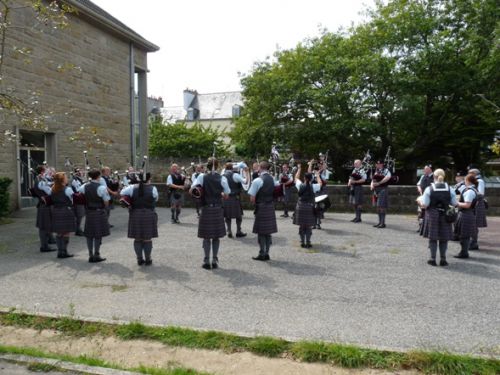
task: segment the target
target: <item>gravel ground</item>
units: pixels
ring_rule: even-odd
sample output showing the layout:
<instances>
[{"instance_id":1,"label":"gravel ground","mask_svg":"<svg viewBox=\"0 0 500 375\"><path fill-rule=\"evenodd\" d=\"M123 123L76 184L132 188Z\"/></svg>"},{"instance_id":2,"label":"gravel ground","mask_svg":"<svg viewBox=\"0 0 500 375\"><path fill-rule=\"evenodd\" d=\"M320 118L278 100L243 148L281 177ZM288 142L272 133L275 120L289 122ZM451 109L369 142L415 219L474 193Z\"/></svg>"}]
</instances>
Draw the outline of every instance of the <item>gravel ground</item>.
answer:
<instances>
[{"instance_id":1,"label":"gravel ground","mask_svg":"<svg viewBox=\"0 0 500 375\"><path fill-rule=\"evenodd\" d=\"M243 227L249 235L241 240L224 238L221 242L220 269L209 272L201 268L202 255L201 240L196 238L197 222L195 211L188 208L181 213L181 225L170 224L170 209L158 208L160 237L154 241L153 267L139 267L136 263L131 240L126 238L127 211L118 207L112 213L112 235L104 239L101 251L108 261L89 265L84 238L72 237L69 248L75 258L57 260L54 253L40 253L33 209L16 212L14 223L0 226L0 305L38 313L75 314L80 317L124 321L141 321L146 323L228 331L246 335L273 335L295 340L316 339L382 348L440 350L500 356L500 237L500 217L489 218L490 227L481 231L480 241L481 251L473 253L468 261L454 259L452 255L458 253L459 245L451 241L449 248L449 267L431 267L426 264L428 253L426 241L416 234L416 217L388 215L386 229L374 229L375 215L365 214L361 224L351 224L352 214L327 214L322 230L313 231L313 249L301 249L296 228L289 219L278 218L279 233L274 236L270 262L256 262L250 258L258 253L256 236L251 233L253 214L245 211Z\"/></svg>"}]
</instances>

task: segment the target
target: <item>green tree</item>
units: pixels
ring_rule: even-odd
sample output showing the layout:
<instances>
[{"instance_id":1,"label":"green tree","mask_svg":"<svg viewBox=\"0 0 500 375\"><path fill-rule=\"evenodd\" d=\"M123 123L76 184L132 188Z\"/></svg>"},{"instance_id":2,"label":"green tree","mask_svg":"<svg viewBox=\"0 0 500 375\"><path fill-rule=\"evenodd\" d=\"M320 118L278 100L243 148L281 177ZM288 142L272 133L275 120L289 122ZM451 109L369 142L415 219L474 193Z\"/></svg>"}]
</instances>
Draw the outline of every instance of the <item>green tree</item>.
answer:
<instances>
[{"instance_id":1,"label":"green tree","mask_svg":"<svg viewBox=\"0 0 500 375\"><path fill-rule=\"evenodd\" d=\"M208 126L204 126L198 123L188 127L187 123L164 124L161 118L157 118L150 124L149 141L149 150L151 155L159 157L186 157L190 158L201 157L206 158L212 155L214 151L214 142L216 155L219 157L227 154L227 146L223 140L223 132L218 131Z\"/></svg>"}]
</instances>

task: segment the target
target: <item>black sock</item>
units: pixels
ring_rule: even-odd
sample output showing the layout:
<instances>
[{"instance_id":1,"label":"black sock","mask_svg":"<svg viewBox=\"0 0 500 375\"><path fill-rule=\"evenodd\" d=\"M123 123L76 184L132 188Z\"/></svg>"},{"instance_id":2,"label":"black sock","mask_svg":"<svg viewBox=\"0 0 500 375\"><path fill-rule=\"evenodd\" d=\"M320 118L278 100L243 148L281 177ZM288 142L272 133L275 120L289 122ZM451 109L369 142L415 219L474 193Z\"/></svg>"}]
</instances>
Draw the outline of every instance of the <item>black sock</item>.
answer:
<instances>
[{"instance_id":1,"label":"black sock","mask_svg":"<svg viewBox=\"0 0 500 375\"><path fill-rule=\"evenodd\" d=\"M92 237L86 237L87 246L89 254L89 257L92 257L93 255L93 243L94 238Z\"/></svg>"},{"instance_id":2,"label":"black sock","mask_svg":"<svg viewBox=\"0 0 500 375\"><path fill-rule=\"evenodd\" d=\"M152 246L152 241L144 241L143 243L143 247L146 261L147 260L151 260L152 249L153 245Z\"/></svg>"},{"instance_id":3,"label":"black sock","mask_svg":"<svg viewBox=\"0 0 500 375\"><path fill-rule=\"evenodd\" d=\"M134 249L137 259L143 259L143 254L142 249L143 245L142 241L139 240L135 240L134 243Z\"/></svg>"}]
</instances>

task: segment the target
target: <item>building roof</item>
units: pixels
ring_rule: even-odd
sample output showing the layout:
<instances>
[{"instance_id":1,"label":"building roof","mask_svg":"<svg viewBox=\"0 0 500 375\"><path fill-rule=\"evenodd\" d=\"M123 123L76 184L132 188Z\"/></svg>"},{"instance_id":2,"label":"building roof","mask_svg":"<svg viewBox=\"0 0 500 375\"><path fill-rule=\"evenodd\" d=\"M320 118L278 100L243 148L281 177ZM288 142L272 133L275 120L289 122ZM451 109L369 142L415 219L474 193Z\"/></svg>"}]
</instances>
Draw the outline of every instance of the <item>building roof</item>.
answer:
<instances>
[{"instance_id":1,"label":"building roof","mask_svg":"<svg viewBox=\"0 0 500 375\"><path fill-rule=\"evenodd\" d=\"M77 10L78 13L86 16L102 25L111 31L136 44L136 46L149 52L154 52L159 50L159 47L146 39L107 12L89 0L65 0L65 2Z\"/></svg>"},{"instance_id":2,"label":"building roof","mask_svg":"<svg viewBox=\"0 0 500 375\"><path fill-rule=\"evenodd\" d=\"M233 91L229 92L223 92L202 94L196 93L197 100L195 105L199 111L199 121L210 120L232 119L233 115L233 106L237 105L242 106L243 104L242 96L240 91ZM185 120L187 113L187 109L181 106L163 107L162 110L162 114L165 121L170 123Z\"/></svg>"}]
</instances>

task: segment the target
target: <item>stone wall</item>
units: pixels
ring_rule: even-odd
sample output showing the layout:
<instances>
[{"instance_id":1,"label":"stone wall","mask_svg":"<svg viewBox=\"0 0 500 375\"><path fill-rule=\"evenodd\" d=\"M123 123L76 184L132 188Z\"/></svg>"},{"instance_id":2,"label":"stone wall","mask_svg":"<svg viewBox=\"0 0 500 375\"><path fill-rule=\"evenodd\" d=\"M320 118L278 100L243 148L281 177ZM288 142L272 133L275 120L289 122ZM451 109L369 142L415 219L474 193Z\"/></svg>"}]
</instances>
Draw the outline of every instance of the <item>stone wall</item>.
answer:
<instances>
[{"instance_id":1,"label":"stone wall","mask_svg":"<svg viewBox=\"0 0 500 375\"><path fill-rule=\"evenodd\" d=\"M415 186L389 186L389 213L413 214L417 214L417 206L415 200L417 197L417 191ZM332 204L330 211L335 212L346 212L353 211L348 202L347 187L339 185L329 185L328 188L329 197ZM486 189L486 194L489 205L488 215L492 215L496 216L500 215L500 188ZM374 208L371 204L371 194L369 186L364 186L364 192L365 204L363 210L365 212L375 212ZM165 184L155 184L159 192L160 197L159 206L167 206L167 189ZM247 193L243 195L242 201L245 209L251 209L252 207L249 201ZM292 189L292 207L294 207L297 198L296 189ZM193 201L186 194L186 206L193 207ZM281 209L281 205L278 202L277 209Z\"/></svg>"},{"instance_id":2,"label":"stone wall","mask_svg":"<svg viewBox=\"0 0 500 375\"><path fill-rule=\"evenodd\" d=\"M63 30L44 28L42 32L33 30L34 18L30 7L16 10L12 14L12 25L21 27L9 29L7 36L5 60L3 68L4 87L14 87L18 95L28 100L31 92L40 92L39 100L41 109L48 115L46 122L48 133L55 134L56 144L53 160L49 160L59 170L64 170L65 157L69 157L73 163L82 166L83 162L83 150L88 149L91 166L97 166L95 156L99 155L105 164L110 165L114 169L126 169L131 155L130 136L130 47L129 43L105 31L75 14L69 14L69 27ZM14 180L11 197L13 208L17 202L17 153L15 144L9 143L0 149L0 175L9 177ZM108 147L103 145L91 150L85 141L69 142L70 138L75 136L82 126L98 131L99 139L113 141ZM0 132L7 130L15 130L20 124L18 119L0 119ZM147 70L147 52L134 48L135 63ZM30 49L29 62L24 62L24 57L14 53L13 46Z\"/></svg>"}]
</instances>

